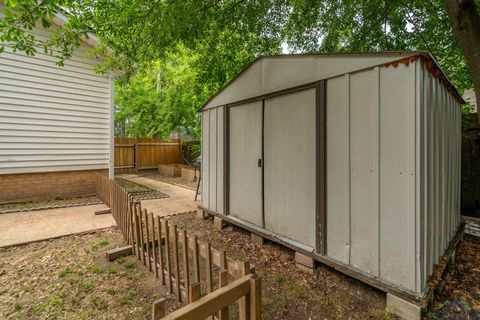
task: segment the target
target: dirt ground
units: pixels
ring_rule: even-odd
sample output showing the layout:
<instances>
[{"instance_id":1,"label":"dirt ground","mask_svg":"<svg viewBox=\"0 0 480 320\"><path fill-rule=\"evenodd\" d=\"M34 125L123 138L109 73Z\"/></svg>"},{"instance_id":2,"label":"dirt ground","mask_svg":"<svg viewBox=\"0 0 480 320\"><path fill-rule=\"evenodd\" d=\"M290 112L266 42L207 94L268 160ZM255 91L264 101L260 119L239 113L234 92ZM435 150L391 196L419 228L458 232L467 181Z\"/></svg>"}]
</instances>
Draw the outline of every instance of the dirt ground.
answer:
<instances>
[{"instance_id":1,"label":"dirt ground","mask_svg":"<svg viewBox=\"0 0 480 320\"><path fill-rule=\"evenodd\" d=\"M445 278L445 284L443 294L437 298L432 309L428 315L430 319L480 319L480 238L468 235L465 235L458 245L455 262L446 273Z\"/></svg>"},{"instance_id":2,"label":"dirt ground","mask_svg":"<svg viewBox=\"0 0 480 320\"><path fill-rule=\"evenodd\" d=\"M146 267L132 256L112 262L106 261L104 254L105 250L124 245L118 229L109 229L81 236L71 236L43 242L0 250L0 319L147 319L151 317L151 303L161 297L167 297L169 311L181 307ZM180 227L185 227L204 241L210 241L215 248L226 250L229 256L237 259L250 260L263 280L263 297L264 319L396 319L391 313L385 310L385 294L325 266L319 266L313 276L296 269L292 251L269 241L261 247L253 243L248 232L231 225L220 231L214 229L212 221L200 219L194 214L181 214L170 218L171 223L175 223ZM465 235L458 249L456 264L447 272L445 291L428 315L428 319L479 319L480 295L480 268L478 262L480 258L480 239Z\"/></svg>"},{"instance_id":3,"label":"dirt ground","mask_svg":"<svg viewBox=\"0 0 480 320\"><path fill-rule=\"evenodd\" d=\"M3 213L17 212L53 208L63 207L85 205L102 203L96 196L90 196L86 197L60 198L55 199L39 200L6 203L0 204L0 214Z\"/></svg>"},{"instance_id":4,"label":"dirt ground","mask_svg":"<svg viewBox=\"0 0 480 320\"><path fill-rule=\"evenodd\" d=\"M105 261L104 251L124 244L116 228L80 236L73 236L17 247L0 250L0 319L147 319L151 317L151 303L160 297L167 297L169 310L174 310L180 306L152 274L132 256L112 262ZM395 319L390 313L386 312L384 294L328 268L320 266L315 275L304 274L295 267L292 252L273 243L267 243L262 248L252 243L247 232L230 226L221 231L215 230L211 221L204 221L191 214L184 214L170 218L182 226L187 226L202 239L211 241L214 247L227 250L231 257L244 259L249 256L258 273L263 275L264 319Z\"/></svg>"},{"instance_id":5,"label":"dirt ground","mask_svg":"<svg viewBox=\"0 0 480 320\"><path fill-rule=\"evenodd\" d=\"M325 266L320 266L313 275L303 273L294 265L294 252L277 244L268 242L261 247L253 243L250 239L250 233L234 226L229 226L220 231L214 229L212 221L199 219L195 214L182 214L171 218L172 223L176 222L179 227L185 227L201 239L212 242L212 247L225 250L232 258L248 260L255 265L256 271L263 277L263 295L264 319L396 319L393 315L385 310L385 294Z\"/></svg>"},{"instance_id":6,"label":"dirt ground","mask_svg":"<svg viewBox=\"0 0 480 320\"><path fill-rule=\"evenodd\" d=\"M151 303L160 297L167 297L169 308L178 308L173 296L167 295L166 290L152 274L132 256L112 262L106 260L104 252L108 249L123 245L123 241L117 228L80 236L71 236L53 240L0 250L0 319L147 319L151 317Z\"/></svg>"}]
</instances>

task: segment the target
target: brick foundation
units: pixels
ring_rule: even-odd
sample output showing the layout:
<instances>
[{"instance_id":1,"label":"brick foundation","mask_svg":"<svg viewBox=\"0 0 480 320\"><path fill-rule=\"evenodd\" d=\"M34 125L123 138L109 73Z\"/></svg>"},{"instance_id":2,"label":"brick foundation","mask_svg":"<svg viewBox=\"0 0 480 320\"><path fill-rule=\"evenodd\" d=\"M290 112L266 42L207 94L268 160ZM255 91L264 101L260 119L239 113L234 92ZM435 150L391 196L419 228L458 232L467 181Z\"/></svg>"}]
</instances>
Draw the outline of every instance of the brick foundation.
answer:
<instances>
[{"instance_id":1,"label":"brick foundation","mask_svg":"<svg viewBox=\"0 0 480 320\"><path fill-rule=\"evenodd\" d=\"M108 175L108 170L82 170L80 171L46 172L38 173L29 173L0 175L0 203L45 199L63 198L81 196L90 196L95 194L95 174L100 173Z\"/></svg>"}]
</instances>

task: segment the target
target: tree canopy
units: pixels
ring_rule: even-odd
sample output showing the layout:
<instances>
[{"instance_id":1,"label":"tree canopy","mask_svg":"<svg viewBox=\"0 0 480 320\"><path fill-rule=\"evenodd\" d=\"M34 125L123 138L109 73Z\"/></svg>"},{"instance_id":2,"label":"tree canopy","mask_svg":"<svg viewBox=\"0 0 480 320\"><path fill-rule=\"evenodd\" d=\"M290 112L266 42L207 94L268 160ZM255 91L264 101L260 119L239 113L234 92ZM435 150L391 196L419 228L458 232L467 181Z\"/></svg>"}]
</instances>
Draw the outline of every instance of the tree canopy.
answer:
<instances>
[{"instance_id":1,"label":"tree canopy","mask_svg":"<svg viewBox=\"0 0 480 320\"><path fill-rule=\"evenodd\" d=\"M6 45L33 55L36 50L44 50L58 57L60 63L69 57L81 38L94 32L103 45L96 49L108 57L101 71L113 69L121 70L123 75L118 84L118 117L126 121L126 131L131 134L164 136L170 130L186 129L191 134L198 134L198 119L194 112L204 101L259 54L281 53L282 45L288 45L290 52L312 53L317 52L409 50L427 50L432 52L445 72L461 92L472 87L472 78L464 55L452 30L451 21L442 0L421 1L417 0L348 0L340 2L333 0L188 0L176 1L156 0L152 1L138 0L41 0L5 0L4 19L0 20L0 51ZM70 20L48 41L41 41L24 32L38 23L50 28L55 12L65 11ZM152 124L143 128L135 128L142 117L151 119ZM157 73L161 74L161 90L157 91ZM471 0L476 11L480 0ZM132 77L137 69L139 74Z\"/></svg>"}]
</instances>

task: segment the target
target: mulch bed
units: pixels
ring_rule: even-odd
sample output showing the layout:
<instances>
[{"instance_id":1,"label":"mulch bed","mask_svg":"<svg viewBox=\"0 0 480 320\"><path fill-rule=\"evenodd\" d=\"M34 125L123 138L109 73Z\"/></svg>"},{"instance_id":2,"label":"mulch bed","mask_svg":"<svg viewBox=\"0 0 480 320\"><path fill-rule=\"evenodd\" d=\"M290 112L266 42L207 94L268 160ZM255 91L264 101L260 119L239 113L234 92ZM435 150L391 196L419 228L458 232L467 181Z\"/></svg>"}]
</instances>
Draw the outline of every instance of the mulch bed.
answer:
<instances>
[{"instance_id":1,"label":"mulch bed","mask_svg":"<svg viewBox=\"0 0 480 320\"><path fill-rule=\"evenodd\" d=\"M444 289L441 296L437 297L432 309L429 314L429 318L434 319L480 319L480 238L469 235L464 235L457 248L455 262L446 272L444 277L445 283Z\"/></svg>"},{"instance_id":2,"label":"mulch bed","mask_svg":"<svg viewBox=\"0 0 480 320\"><path fill-rule=\"evenodd\" d=\"M20 212L41 210L70 207L92 205L99 204L103 203L95 196L88 197L81 197L58 199L40 200L20 202L14 202L10 203L0 204L0 214Z\"/></svg>"}]
</instances>

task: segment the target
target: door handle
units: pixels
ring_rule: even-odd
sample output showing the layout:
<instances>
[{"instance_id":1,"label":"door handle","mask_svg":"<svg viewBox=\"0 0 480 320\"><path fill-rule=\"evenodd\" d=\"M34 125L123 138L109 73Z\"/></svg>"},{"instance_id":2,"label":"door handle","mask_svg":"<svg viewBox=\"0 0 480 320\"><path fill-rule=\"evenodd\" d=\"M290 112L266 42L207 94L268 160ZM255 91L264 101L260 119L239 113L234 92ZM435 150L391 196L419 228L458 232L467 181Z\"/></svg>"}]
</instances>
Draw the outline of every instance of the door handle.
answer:
<instances>
[{"instance_id":1,"label":"door handle","mask_svg":"<svg viewBox=\"0 0 480 320\"><path fill-rule=\"evenodd\" d=\"M258 159L258 167L262 167L262 159Z\"/></svg>"}]
</instances>

